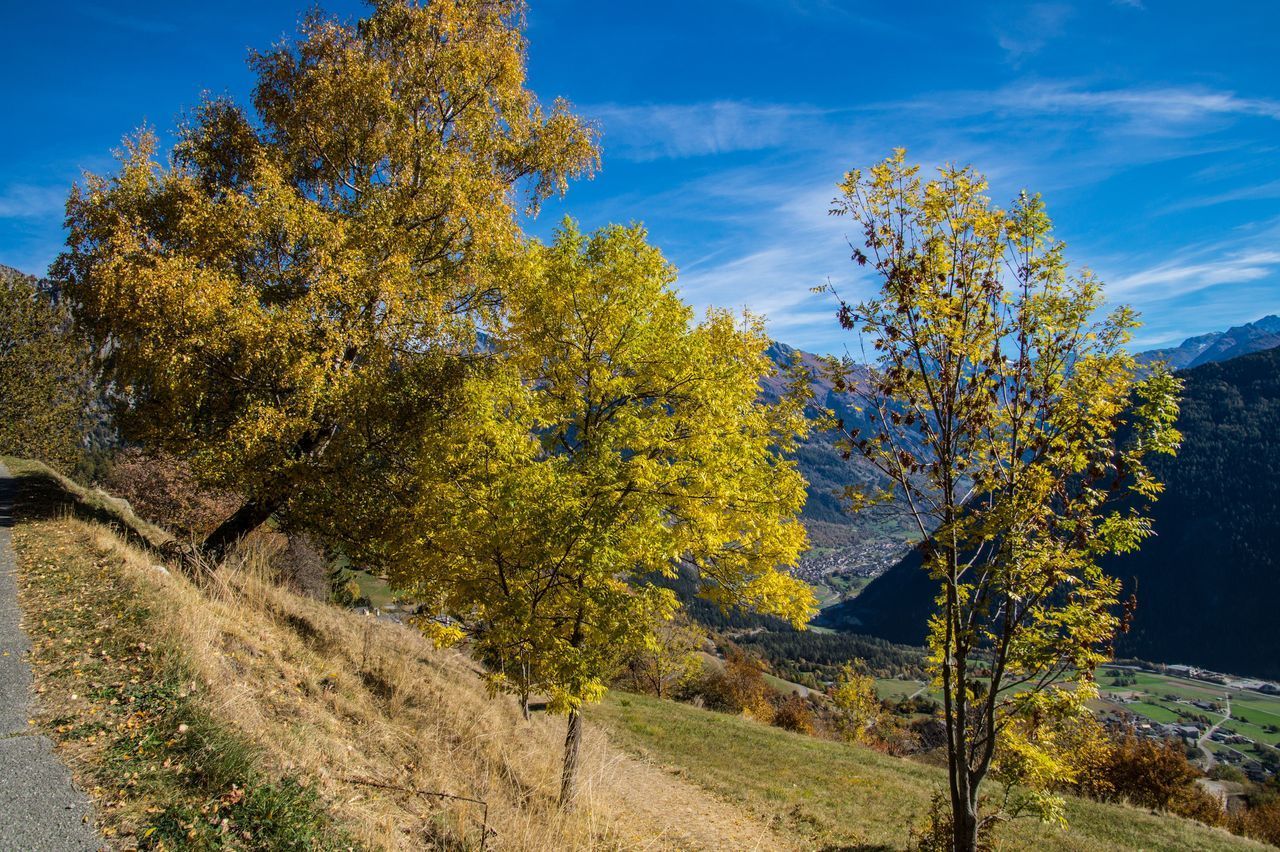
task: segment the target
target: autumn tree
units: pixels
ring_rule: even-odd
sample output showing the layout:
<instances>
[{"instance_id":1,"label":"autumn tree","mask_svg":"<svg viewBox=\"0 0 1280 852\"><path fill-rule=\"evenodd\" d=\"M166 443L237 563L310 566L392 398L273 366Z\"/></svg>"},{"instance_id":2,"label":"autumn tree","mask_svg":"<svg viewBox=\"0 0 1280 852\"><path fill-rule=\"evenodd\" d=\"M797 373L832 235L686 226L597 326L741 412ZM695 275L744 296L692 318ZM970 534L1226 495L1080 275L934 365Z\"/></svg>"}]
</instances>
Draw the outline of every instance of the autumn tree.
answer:
<instances>
[{"instance_id":1,"label":"autumn tree","mask_svg":"<svg viewBox=\"0 0 1280 852\"><path fill-rule=\"evenodd\" d=\"M39 458L69 471L81 458L92 387L89 372L89 351L85 341L74 331L66 305L36 279L6 267L0 267L0 454Z\"/></svg>"},{"instance_id":2,"label":"autumn tree","mask_svg":"<svg viewBox=\"0 0 1280 852\"><path fill-rule=\"evenodd\" d=\"M876 690L874 677L847 664L842 669L830 693L831 700L835 713L836 725L842 737L852 742L865 743L871 738L872 732L884 714Z\"/></svg>"},{"instance_id":3,"label":"autumn tree","mask_svg":"<svg viewBox=\"0 0 1280 852\"><path fill-rule=\"evenodd\" d=\"M573 798L584 705L600 698L622 661L676 613L677 599L653 578L673 575L681 562L696 568L703 595L723 605L745 606L804 624L814 609L813 591L785 571L807 546L797 515L804 500L804 480L784 454L806 427L798 395L770 405L760 399L760 381L774 371L761 321L714 310L699 322L673 289L675 272L637 227L610 227L586 236L570 222L549 245L534 244L517 275L500 334L493 338L497 362L468 384L460 404L472 411L469 429L425 436L417 455L419 468L388 484L386 564L394 585L453 618L457 629L472 635L478 654L494 662L498 686L550 695L551 709L568 714L561 802Z\"/></svg>"},{"instance_id":4,"label":"autumn tree","mask_svg":"<svg viewBox=\"0 0 1280 852\"><path fill-rule=\"evenodd\" d=\"M284 509L301 510L308 496L338 490L344 469L378 454L375 406L399 405L377 416L400 427L440 403L439 386L476 352L476 330L490 320L506 289L491 263L521 248L518 216L596 166L595 134L558 101L546 111L525 86L524 6L519 0L375 0L368 16L351 24L312 13L294 40L249 58L257 78L252 111L226 98L207 99L182 122L168 162L161 164L156 137L145 131L126 141L115 175L87 175L67 204L68 242L54 268L80 322L93 337L107 377L120 392L119 423L130 438L189 460L204 482L241 493L246 502L204 540L205 552L217 558L239 537Z\"/></svg>"},{"instance_id":5,"label":"autumn tree","mask_svg":"<svg viewBox=\"0 0 1280 852\"><path fill-rule=\"evenodd\" d=\"M1138 320L1127 306L1102 315L1103 285L1088 272L1071 273L1040 197L1023 194L1005 211L985 198L986 182L971 168L940 168L937 178L925 181L900 151L867 172L851 171L831 211L859 223L863 245L852 256L879 280L879 294L859 304L840 302L839 322L871 340L874 371L855 386L851 357L829 365L839 386L856 395L872 426L845 434L842 448L867 458L892 485L876 494L849 489L855 509L894 495L906 505L921 538L926 568L938 584L937 610L930 622L931 663L945 708L953 847L974 850L984 817L979 812L979 789L999 755L1034 762L1038 747L1026 720L1047 724L1079 714L1095 691L1091 674L1121 622L1115 612L1119 586L1097 564L1103 555L1134 550L1152 530L1142 510L1161 490L1143 462L1148 454L1175 452L1178 381L1159 369L1142 378L1125 347Z\"/></svg>"},{"instance_id":6,"label":"autumn tree","mask_svg":"<svg viewBox=\"0 0 1280 852\"><path fill-rule=\"evenodd\" d=\"M747 715L763 723L772 723L774 718L773 696L774 692L765 678L763 664L759 658L731 645L725 652L722 666L711 671L703 682L701 691L708 707L724 712Z\"/></svg>"},{"instance_id":7,"label":"autumn tree","mask_svg":"<svg viewBox=\"0 0 1280 852\"><path fill-rule=\"evenodd\" d=\"M704 632L686 618L674 618L660 621L647 630L638 647L625 661L625 669L621 678L624 687L663 698L678 694L696 680L703 670L704 663L699 651L706 640Z\"/></svg>"}]
</instances>

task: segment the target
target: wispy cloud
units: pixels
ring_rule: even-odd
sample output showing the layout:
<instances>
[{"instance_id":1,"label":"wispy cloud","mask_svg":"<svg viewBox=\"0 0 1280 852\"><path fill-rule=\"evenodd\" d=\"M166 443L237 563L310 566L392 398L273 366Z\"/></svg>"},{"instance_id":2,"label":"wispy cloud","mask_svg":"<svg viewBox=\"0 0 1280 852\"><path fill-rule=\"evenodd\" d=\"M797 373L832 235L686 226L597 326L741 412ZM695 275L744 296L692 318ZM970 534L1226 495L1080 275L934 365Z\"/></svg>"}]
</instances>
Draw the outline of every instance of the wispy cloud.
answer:
<instances>
[{"instance_id":1,"label":"wispy cloud","mask_svg":"<svg viewBox=\"0 0 1280 852\"><path fill-rule=\"evenodd\" d=\"M796 140L803 137L805 127L822 119L823 111L809 107L724 100L700 103L628 105L610 104L583 107L581 112L601 122L608 149L630 159L645 160L692 157L766 149L795 144Z\"/></svg>"},{"instance_id":2,"label":"wispy cloud","mask_svg":"<svg viewBox=\"0 0 1280 852\"><path fill-rule=\"evenodd\" d=\"M999 99L1006 108L1031 110L1042 114L1072 112L1134 116L1141 115L1169 122L1185 122L1218 115L1256 116L1280 120L1280 101L1270 99L1242 97L1233 92L1194 87L1139 88L1117 89L1091 91L1075 89L1064 84L1038 84L1005 90Z\"/></svg>"},{"instance_id":3,"label":"wispy cloud","mask_svg":"<svg viewBox=\"0 0 1280 852\"><path fill-rule=\"evenodd\" d=\"M38 219L52 216L61 212L67 197L67 187L53 187L18 184L0 189L0 219Z\"/></svg>"},{"instance_id":4,"label":"wispy cloud","mask_svg":"<svg viewBox=\"0 0 1280 852\"><path fill-rule=\"evenodd\" d=\"M1012 62L1016 63L1028 56L1037 53L1051 40L1062 34L1066 23L1074 13L1072 7L1064 3L1048 3L1040 2L1017 8L1017 14L1008 14L1007 10L1002 10L996 33L998 43Z\"/></svg>"},{"instance_id":5,"label":"wispy cloud","mask_svg":"<svg viewBox=\"0 0 1280 852\"><path fill-rule=\"evenodd\" d=\"M1110 294L1117 299L1140 299L1150 302L1179 298L1198 291L1226 284L1242 284L1268 278L1280 272L1280 251L1268 249L1255 249L1208 259L1179 258L1112 280L1109 289Z\"/></svg>"},{"instance_id":6,"label":"wispy cloud","mask_svg":"<svg viewBox=\"0 0 1280 852\"><path fill-rule=\"evenodd\" d=\"M1090 89L1078 82L1055 81L1016 84L992 91L942 92L900 103L882 105L884 109L902 108L928 111L936 116L952 119L990 115L1117 117L1143 120L1134 127L1150 129L1172 124L1184 124L1218 116L1259 117L1280 120L1280 100L1242 96L1234 92L1200 87L1149 87Z\"/></svg>"},{"instance_id":7,"label":"wispy cloud","mask_svg":"<svg viewBox=\"0 0 1280 852\"><path fill-rule=\"evenodd\" d=\"M1071 204L1098 205L1115 190L1098 191L1116 176L1148 167L1179 169L1175 164L1230 160L1241 167L1227 179L1196 173L1166 186L1170 197L1126 197L1134 216L1164 215L1194 187L1201 198L1183 202L1185 208L1280 195L1271 177L1241 186L1271 155L1257 146L1280 116L1280 101L1206 86L1100 87L1088 80L1026 80L988 90L939 91L905 100L832 108L728 100L695 104L603 105L588 111L603 121L607 151L626 159L656 161L758 151L769 156L724 158L712 172L699 166L690 180L632 190L624 208L643 211L680 267L682 291L694 304L747 307L768 317L772 335L815 351L837 352L848 342L833 322L830 298L811 294L810 287L830 280L847 298L862 298L873 283L848 258L849 222L826 215L840 175L849 167L877 162L894 146L909 143L913 161L974 163L988 175L996 199L1006 199L1022 187L1047 192L1062 234L1108 280L1111 299L1133 303L1154 321L1143 333L1162 340L1181 331L1188 304L1205 303L1203 331L1241 320L1241 312L1280 300L1280 233L1242 232L1172 254L1119 246L1090 227L1090 215L1071 217ZM1241 145L1253 152L1247 166Z\"/></svg>"},{"instance_id":8,"label":"wispy cloud","mask_svg":"<svg viewBox=\"0 0 1280 852\"><path fill-rule=\"evenodd\" d=\"M1240 187L1212 195L1188 198L1165 207L1161 212L1168 213L1207 207L1234 202L1264 200L1280 198L1280 180L1274 180L1259 184Z\"/></svg>"}]
</instances>

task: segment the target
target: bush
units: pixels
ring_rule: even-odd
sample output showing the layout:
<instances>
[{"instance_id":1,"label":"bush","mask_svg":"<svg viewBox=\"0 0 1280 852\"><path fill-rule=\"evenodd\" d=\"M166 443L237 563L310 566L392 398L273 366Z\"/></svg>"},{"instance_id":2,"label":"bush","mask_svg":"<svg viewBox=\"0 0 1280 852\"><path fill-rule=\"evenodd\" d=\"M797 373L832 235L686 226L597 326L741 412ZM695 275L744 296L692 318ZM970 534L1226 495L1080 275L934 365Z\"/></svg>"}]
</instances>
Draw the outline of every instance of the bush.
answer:
<instances>
[{"instance_id":1,"label":"bush","mask_svg":"<svg viewBox=\"0 0 1280 852\"><path fill-rule=\"evenodd\" d=\"M1280 846L1280 798L1271 798L1251 803L1247 809L1229 814L1226 826L1234 833L1250 837L1275 846Z\"/></svg>"},{"instance_id":2,"label":"bush","mask_svg":"<svg viewBox=\"0 0 1280 852\"><path fill-rule=\"evenodd\" d=\"M330 593L330 562L321 546L309 534L302 532L288 533L286 546L272 558L272 565L276 572L276 579L296 592L318 600L326 600Z\"/></svg>"},{"instance_id":3,"label":"bush","mask_svg":"<svg viewBox=\"0 0 1280 852\"><path fill-rule=\"evenodd\" d=\"M206 489L200 486L187 463L171 455L133 448L119 451L101 485L105 490L128 501L137 514L160 525L181 536L203 538L240 507L241 501L233 492Z\"/></svg>"},{"instance_id":4,"label":"bush","mask_svg":"<svg viewBox=\"0 0 1280 852\"><path fill-rule=\"evenodd\" d=\"M771 690L764 678L761 665L757 659L746 654L735 647L729 647L723 670L711 670L706 675L699 690L708 708L736 714L745 713L763 722L769 723L773 721L774 709L769 699Z\"/></svg>"},{"instance_id":5,"label":"bush","mask_svg":"<svg viewBox=\"0 0 1280 852\"><path fill-rule=\"evenodd\" d=\"M930 808L924 823L911 829L908 848L914 852L949 852L953 849L954 835L951 804L946 795L938 791L932 798ZM979 820L976 852L991 852L994 848L991 833L993 822L989 820Z\"/></svg>"},{"instance_id":6,"label":"bush","mask_svg":"<svg viewBox=\"0 0 1280 852\"><path fill-rule=\"evenodd\" d=\"M1169 811L1173 803L1191 787L1199 773L1186 759L1180 746L1171 741L1158 742L1127 735L1112 743L1101 763L1077 780L1077 785L1084 794L1103 800L1127 801L1137 806Z\"/></svg>"},{"instance_id":7,"label":"bush","mask_svg":"<svg viewBox=\"0 0 1280 852\"><path fill-rule=\"evenodd\" d=\"M814 716L810 709L807 701L794 693L785 697L776 707L774 711L773 725L780 728L802 734L813 735L815 730Z\"/></svg>"}]
</instances>

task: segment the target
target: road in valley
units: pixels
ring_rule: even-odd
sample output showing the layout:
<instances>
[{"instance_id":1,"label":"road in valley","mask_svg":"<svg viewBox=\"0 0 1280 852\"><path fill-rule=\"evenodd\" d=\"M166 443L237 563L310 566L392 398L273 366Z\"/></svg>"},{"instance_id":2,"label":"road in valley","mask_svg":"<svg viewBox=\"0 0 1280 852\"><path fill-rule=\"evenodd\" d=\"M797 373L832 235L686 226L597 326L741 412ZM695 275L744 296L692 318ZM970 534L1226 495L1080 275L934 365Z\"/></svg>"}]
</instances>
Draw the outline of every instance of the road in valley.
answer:
<instances>
[{"instance_id":1,"label":"road in valley","mask_svg":"<svg viewBox=\"0 0 1280 852\"><path fill-rule=\"evenodd\" d=\"M1217 731L1220 726L1231 718L1231 709L1230 694L1228 691L1225 695L1226 707L1224 715L1211 727L1205 732L1197 742L1197 746L1205 757L1206 761L1205 768L1207 770L1213 767L1216 761L1211 751L1205 744L1212 736Z\"/></svg>"}]
</instances>

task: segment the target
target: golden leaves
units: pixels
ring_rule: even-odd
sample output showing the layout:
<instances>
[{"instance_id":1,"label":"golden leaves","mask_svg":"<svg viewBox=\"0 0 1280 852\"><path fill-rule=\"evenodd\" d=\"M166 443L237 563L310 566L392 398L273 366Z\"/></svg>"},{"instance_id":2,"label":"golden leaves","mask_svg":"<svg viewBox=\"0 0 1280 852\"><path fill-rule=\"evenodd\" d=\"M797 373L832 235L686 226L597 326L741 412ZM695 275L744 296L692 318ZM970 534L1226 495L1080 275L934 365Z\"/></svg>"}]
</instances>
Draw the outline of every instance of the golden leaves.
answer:
<instances>
[{"instance_id":1,"label":"golden leaves","mask_svg":"<svg viewBox=\"0 0 1280 852\"><path fill-rule=\"evenodd\" d=\"M789 397L774 406L759 401L759 382L773 370L760 320L713 310L699 323L673 290L674 271L639 228L610 227L585 235L569 221L549 245L532 244L513 285L504 326L493 342L498 357L465 384L459 399L463 416L423 448L417 471L425 491L401 524L422 530L423 547L404 550L394 577L408 587L436 590L441 610L464 621L504 689L548 691L561 710L598 698L619 659L651 638L679 607L671 591L651 585L646 575L673 573L677 559L699 566L707 596L726 605L749 606L804 624L815 609L812 590L783 571L807 545L796 515L804 499L804 480L776 451L804 429L803 405Z\"/></svg>"},{"instance_id":2,"label":"golden leaves","mask_svg":"<svg viewBox=\"0 0 1280 852\"><path fill-rule=\"evenodd\" d=\"M569 178L591 172L597 161L594 132L559 102L546 114L525 86L525 47L519 3L446 0L429 4L379 2L364 20L350 24L312 15L293 42L254 57L256 117L227 99L207 100L183 122L170 165L160 165L155 135L145 131L126 141L115 176L91 176L68 199L69 241L55 269L100 350L111 381L129 389L122 423L133 436L193 457L202 473L250 494L288 495L331 469L318 463L321 451L359 461L359 432L383 397L403 393L404 376L417 370L421 399L440 392L422 380L441 352L463 360L475 352L477 330L496 321L511 265L521 250L518 194L528 189L531 204L565 188ZM426 405L402 399L401 412Z\"/></svg>"}]
</instances>

